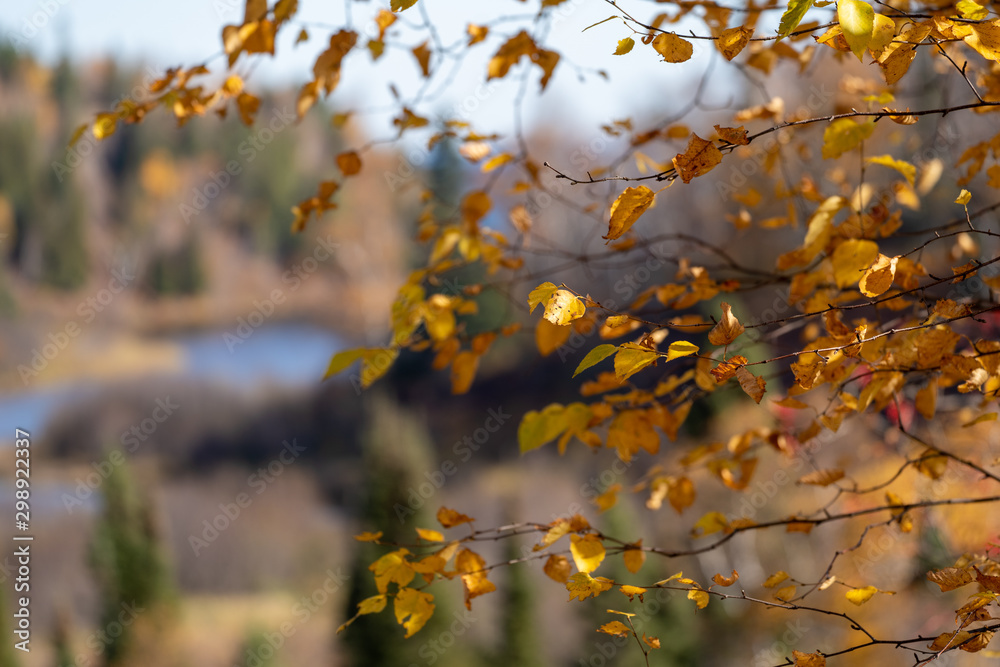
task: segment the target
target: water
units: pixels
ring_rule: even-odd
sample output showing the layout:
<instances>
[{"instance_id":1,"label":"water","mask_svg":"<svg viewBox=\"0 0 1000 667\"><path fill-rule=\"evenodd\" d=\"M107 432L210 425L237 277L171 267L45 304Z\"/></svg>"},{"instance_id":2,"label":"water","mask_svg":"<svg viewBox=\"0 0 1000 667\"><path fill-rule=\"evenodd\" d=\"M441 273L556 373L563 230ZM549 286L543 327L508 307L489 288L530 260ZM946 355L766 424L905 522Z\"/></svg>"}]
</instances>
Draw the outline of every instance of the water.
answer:
<instances>
[{"instance_id":1,"label":"water","mask_svg":"<svg viewBox=\"0 0 1000 667\"><path fill-rule=\"evenodd\" d=\"M331 356L344 347L342 341L329 331L307 324L276 324L259 328L246 340L235 344L223 338L223 332L211 332L185 335L172 339L184 352L184 365L173 378L188 379L196 381L208 380L250 391L262 385L294 387L320 383ZM62 407L99 393L106 387L92 381L74 381L0 396L0 423L26 430L37 437L51 416ZM0 442L11 443L12 433L0 433Z\"/></svg>"}]
</instances>

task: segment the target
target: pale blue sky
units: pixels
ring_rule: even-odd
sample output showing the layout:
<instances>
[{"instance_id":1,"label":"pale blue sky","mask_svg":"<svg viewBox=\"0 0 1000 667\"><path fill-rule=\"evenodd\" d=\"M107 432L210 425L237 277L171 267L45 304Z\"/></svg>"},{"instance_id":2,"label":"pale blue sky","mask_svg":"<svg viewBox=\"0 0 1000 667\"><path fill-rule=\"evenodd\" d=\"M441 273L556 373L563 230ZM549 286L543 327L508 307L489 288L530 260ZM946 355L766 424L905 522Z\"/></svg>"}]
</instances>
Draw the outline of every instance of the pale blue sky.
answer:
<instances>
[{"instance_id":1,"label":"pale blue sky","mask_svg":"<svg viewBox=\"0 0 1000 667\"><path fill-rule=\"evenodd\" d=\"M123 61L146 62L159 68L199 62L221 50L221 26L241 19L243 0L173 0L169 2L94 0L31 0L21 3L0 3L0 32L49 63L64 52L78 61L111 56ZM613 10L601 0L571 0L554 9L563 12L554 25L552 47L566 55L545 95L527 107L535 114L559 114L561 127L592 131L595 126L640 110L657 109L661 115L694 88L689 75L701 72L708 63L709 49L696 43L695 60L682 66L661 63L652 49L638 44L632 53L619 58L611 55L618 40L630 34L620 21L612 21L583 32L583 28L608 17ZM404 52L386 56L374 69L367 54L357 54L336 94L344 107L378 107L391 102L385 77L388 70L404 96L420 81L411 55ZM446 41L457 39L469 21L485 20L497 13L521 15L537 10L537 2L524 3L513 0L421 0ZM310 42L291 48L297 29L287 29L279 40L277 61L264 58L254 71L256 81L300 85L308 78L312 63L330 31L316 27ZM447 90L450 105L459 102L484 81L485 64L499 45L498 39L476 48ZM510 105L517 87L512 84L495 94L472 118L487 131L509 131ZM345 2L301 0L298 19L309 24L343 25ZM356 28L372 25L368 17L389 0L353 4ZM601 68L610 74L611 84L591 74ZM570 60L588 75L583 84ZM420 19L415 7L404 14L403 18ZM386 119L371 118L373 132ZM537 90L537 75L533 77L533 90ZM219 69L223 60L212 63Z\"/></svg>"}]
</instances>

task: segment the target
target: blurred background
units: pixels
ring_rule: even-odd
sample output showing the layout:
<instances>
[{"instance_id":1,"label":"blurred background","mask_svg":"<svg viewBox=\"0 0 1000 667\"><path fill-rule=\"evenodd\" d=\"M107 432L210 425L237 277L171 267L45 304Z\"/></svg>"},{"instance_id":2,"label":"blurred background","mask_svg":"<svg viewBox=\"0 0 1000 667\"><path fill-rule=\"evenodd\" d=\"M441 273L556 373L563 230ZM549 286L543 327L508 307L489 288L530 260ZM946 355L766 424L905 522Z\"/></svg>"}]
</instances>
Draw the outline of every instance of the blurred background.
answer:
<instances>
[{"instance_id":1,"label":"blurred background","mask_svg":"<svg viewBox=\"0 0 1000 667\"><path fill-rule=\"evenodd\" d=\"M694 515L652 510L627 493L612 510L598 514L593 498L616 483L628 487L642 477L608 451L517 454L517 426L524 411L579 396L571 371L596 339L570 344L569 353L538 357L531 325L487 356L471 393L451 398L448 378L430 368L429 355L404 355L386 378L364 393L349 373L320 383L331 354L348 347L385 344L395 291L427 250L414 242L424 187L453 204L479 173L451 141L378 146L364 154L365 169L337 198L338 209L293 236L289 209L335 172L332 156L387 135L378 106L393 98L360 74L296 125L288 114L316 49L287 46L251 80L264 99L256 127L208 116L179 126L159 113L98 143L89 133L69 148L74 129L125 96L140 99L166 66L191 65L215 54L221 24L238 20L243 8L227 2L110 3L50 1L0 9L0 424L8 447L17 426L32 436L33 634L30 654L0 649L3 665L571 665L640 664L638 650L592 630L610 620L605 599L567 606L565 589L542 576L540 561L492 574L501 590L464 609L457 586L438 586L438 612L418 636L406 642L390 613L364 617L339 636L334 631L373 590L367 567L382 551L351 539L362 530L384 530L386 539L413 542L415 527L436 528L434 513L443 504L473 515L481 528L518 520L547 521L581 512L613 536L659 544L687 544ZM528 111L527 139L539 155L581 171L608 161L628 142L628 126L593 129L626 112L657 123L687 101L670 90L692 91L703 66L674 75L613 71L625 88L639 81L650 94L627 100L593 87L584 106L571 85L596 86L602 78L584 64L560 72L547 96ZM714 603L695 616L690 601L661 592L636 609L641 630L664 641L655 665L706 664L698 648L712 644L715 664L777 664L794 648L811 650L832 639L807 622ZM736 567L745 579L796 565L814 567L841 544L842 533L831 529L806 549L788 553L759 535L699 558L647 561L641 579L650 583L681 570L703 579ZM694 247L642 249L619 262L570 267L558 278L626 303L648 286L671 280L678 255L705 256ZM733 431L794 420L788 412L751 406L737 395L724 392L693 414L674 447L728 439ZM888 562L882 550L857 561L904 587L956 551L982 547L983 519L972 517L967 531L910 543L911 562ZM674 195L669 211L657 212L664 230L732 234L731 203L710 184L696 184ZM582 232L574 210L558 203L545 213L547 242L588 253L604 243ZM474 325L487 330L524 316L524 295L484 293ZM742 231L733 256L750 263L796 241ZM878 461L886 446L878 424L847 435L861 461ZM471 61L439 106L451 109L481 83L482 61ZM513 125L505 98L514 86L476 111L486 130L504 131ZM749 84L725 78L717 102L755 101ZM506 542L483 548L488 562L517 557L531 544ZM566 17L573 35L608 12L588 6ZM741 498L718 484L698 505L740 507ZM778 287L744 300L744 309L758 314L783 297ZM774 514L817 500L814 490L789 489ZM914 225L930 225L950 197L928 198ZM581 201L605 202L610 188L562 190ZM564 264L561 257L540 252L530 260L540 272ZM598 574L628 580L621 562L610 558ZM940 622L900 609L902 627ZM304 19L344 20L304 2ZM12 488L5 473L0 508L11 516ZM367 108L348 124L330 122L332 113ZM707 127L729 115L702 109L695 117ZM786 464L774 457L757 471L764 480ZM13 557L5 557L0 575L10 596ZM443 22L454 13L457 2L434 6ZM837 82L831 83L822 104L836 104ZM805 104L816 91L801 91L788 105ZM492 226L508 230L511 223L497 213ZM948 144L931 158L951 162ZM458 275L457 288L483 277ZM586 40L566 47L586 53Z\"/></svg>"}]
</instances>

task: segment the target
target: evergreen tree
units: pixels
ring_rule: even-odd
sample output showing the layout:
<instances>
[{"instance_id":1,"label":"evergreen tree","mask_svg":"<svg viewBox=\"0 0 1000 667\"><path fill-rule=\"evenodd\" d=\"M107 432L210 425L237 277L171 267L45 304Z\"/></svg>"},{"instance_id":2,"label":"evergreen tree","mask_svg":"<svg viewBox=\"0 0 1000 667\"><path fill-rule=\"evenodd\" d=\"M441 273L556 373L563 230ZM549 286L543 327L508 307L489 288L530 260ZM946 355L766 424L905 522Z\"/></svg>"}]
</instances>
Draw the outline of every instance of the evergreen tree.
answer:
<instances>
[{"instance_id":1,"label":"evergreen tree","mask_svg":"<svg viewBox=\"0 0 1000 667\"><path fill-rule=\"evenodd\" d=\"M366 430L362 435L365 500L359 516L363 529L375 527L383 531L383 541L411 543L417 538L413 528L433 526L434 497L415 507L412 498L423 499L417 490L421 484L428 484L423 471L431 470L433 459L429 435L423 421L384 396L372 393L370 399ZM372 614L359 617L340 638L349 656L348 664L359 667L378 666L393 667L428 663L432 654L434 664L440 666L469 664L462 660L464 648L455 646L443 652L424 642L437 639L449 631L452 617L445 594L435 596L436 613L418 634L408 641L403 641L400 627L391 614ZM359 544L353 561L347 607L336 621L337 625L354 615L361 600L378 594L368 566L384 553L384 548L365 543Z\"/></svg>"},{"instance_id":2,"label":"evergreen tree","mask_svg":"<svg viewBox=\"0 0 1000 667\"><path fill-rule=\"evenodd\" d=\"M119 621L124 609L142 609L146 615L158 605L169 600L170 592L168 569L158 538L152 505L147 498L141 497L136 491L125 463L114 468L103 484L103 509L95 530L90 552L90 560L102 598L101 628L107 628L119 623L124 629L117 638L106 632L109 642L103 647L103 659L107 666L123 664L135 619L127 625Z\"/></svg>"},{"instance_id":3,"label":"evergreen tree","mask_svg":"<svg viewBox=\"0 0 1000 667\"><path fill-rule=\"evenodd\" d=\"M508 567L506 571L506 583L501 589L503 596L503 602L501 624L501 644L493 662L499 667L517 666L522 667L542 667L543 663L535 616L535 601L534 584L526 567ZM509 561L520 558L522 554L519 540L509 539L504 541L504 560Z\"/></svg>"}]
</instances>

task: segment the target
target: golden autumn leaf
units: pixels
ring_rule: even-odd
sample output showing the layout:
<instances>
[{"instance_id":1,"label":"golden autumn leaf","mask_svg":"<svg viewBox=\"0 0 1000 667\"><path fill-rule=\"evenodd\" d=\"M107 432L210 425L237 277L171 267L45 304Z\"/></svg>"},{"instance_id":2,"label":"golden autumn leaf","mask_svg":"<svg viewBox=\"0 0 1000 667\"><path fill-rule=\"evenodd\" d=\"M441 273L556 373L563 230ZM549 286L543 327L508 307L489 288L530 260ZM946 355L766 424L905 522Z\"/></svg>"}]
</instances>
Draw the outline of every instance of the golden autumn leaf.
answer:
<instances>
[{"instance_id":1,"label":"golden autumn leaf","mask_svg":"<svg viewBox=\"0 0 1000 667\"><path fill-rule=\"evenodd\" d=\"M639 572L645 562L646 554L641 548L642 544L642 539L631 545L626 545L623 555L623 560L626 567L630 573L635 574Z\"/></svg>"},{"instance_id":2,"label":"golden autumn leaf","mask_svg":"<svg viewBox=\"0 0 1000 667\"><path fill-rule=\"evenodd\" d=\"M692 537L703 537L718 532L729 529L729 523L725 516L721 512L715 511L710 511L701 517L694 525L691 532Z\"/></svg>"},{"instance_id":3,"label":"golden autumn leaf","mask_svg":"<svg viewBox=\"0 0 1000 667\"><path fill-rule=\"evenodd\" d=\"M654 38L651 43L654 49L662 56L664 61L672 63L679 63L684 62L690 59L693 53L693 47L691 43L671 33L661 33Z\"/></svg>"},{"instance_id":4,"label":"golden autumn leaf","mask_svg":"<svg viewBox=\"0 0 1000 667\"><path fill-rule=\"evenodd\" d=\"M569 579L572 569L568 559L564 556L560 554L552 554L547 560L544 566L543 570L545 574L556 582L565 584Z\"/></svg>"},{"instance_id":5,"label":"golden autumn leaf","mask_svg":"<svg viewBox=\"0 0 1000 667\"><path fill-rule=\"evenodd\" d=\"M468 549L464 549L455 556L455 569L461 574L465 593L465 607L471 611L471 601L476 597L495 591L497 587L487 579L486 564L484 559L478 554Z\"/></svg>"},{"instance_id":6,"label":"golden autumn leaf","mask_svg":"<svg viewBox=\"0 0 1000 667\"><path fill-rule=\"evenodd\" d=\"M872 134L875 124L873 120L869 120L859 123L849 118L842 118L831 122L824 131L822 154L823 159L831 159L839 157L844 153L852 150L857 147Z\"/></svg>"},{"instance_id":7,"label":"golden autumn leaf","mask_svg":"<svg viewBox=\"0 0 1000 667\"><path fill-rule=\"evenodd\" d=\"M570 551L578 571L588 573L593 572L605 558L605 550L601 539L593 534L582 535L572 534L571 539Z\"/></svg>"},{"instance_id":8,"label":"golden autumn leaf","mask_svg":"<svg viewBox=\"0 0 1000 667\"><path fill-rule=\"evenodd\" d=\"M709 604L710 596L706 591L699 589L693 589L688 591L687 596L688 599L694 601L697 609L704 609Z\"/></svg>"},{"instance_id":9,"label":"golden autumn leaf","mask_svg":"<svg viewBox=\"0 0 1000 667\"><path fill-rule=\"evenodd\" d=\"M739 579L739 575L736 570L732 570L732 574L730 577L726 577L719 573L718 573L711 578L716 584L723 587L727 587L732 585Z\"/></svg>"},{"instance_id":10,"label":"golden autumn leaf","mask_svg":"<svg viewBox=\"0 0 1000 667\"><path fill-rule=\"evenodd\" d=\"M556 291L551 295L546 303L543 317L554 325L564 326L585 315L586 308L582 300L570 291L561 289Z\"/></svg>"},{"instance_id":11,"label":"golden autumn leaf","mask_svg":"<svg viewBox=\"0 0 1000 667\"><path fill-rule=\"evenodd\" d=\"M762 586L766 588L774 588L789 578L788 572L783 571L778 571L770 576L763 582Z\"/></svg>"},{"instance_id":12,"label":"golden autumn leaf","mask_svg":"<svg viewBox=\"0 0 1000 667\"><path fill-rule=\"evenodd\" d=\"M613 55L623 55L629 53L635 45L634 39L627 37L619 41Z\"/></svg>"},{"instance_id":13,"label":"golden autumn leaf","mask_svg":"<svg viewBox=\"0 0 1000 667\"><path fill-rule=\"evenodd\" d=\"M608 235L601 237L610 240L617 239L627 232L645 211L651 207L654 202L655 196L652 190L644 186L626 188L617 198L611 207L609 228Z\"/></svg>"},{"instance_id":14,"label":"golden autumn leaf","mask_svg":"<svg viewBox=\"0 0 1000 667\"><path fill-rule=\"evenodd\" d=\"M614 358L615 374L619 380L625 380L656 361L659 356L657 352L633 343L625 343L618 348Z\"/></svg>"},{"instance_id":15,"label":"golden autumn leaf","mask_svg":"<svg viewBox=\"0 0 1000 667\"><path fill-rule=\"evenodd\" d=\"M605 491L596 497L593 502L598 506L598 511L601 513L605 512L614 507L617 503L617 496L621 489L622 488L620 484L614 484Z\"/></svg>"},{"instance_id":16,"label":"golden autumn leaf","mask_svg":"<svg viewBox=\"0 0 1000 667\"><path fill-rule=\"evenodd\" d=\"M975 579L972 572L967 568L950 567L937 570L932 570L927 573L927 579L938 585L943 593L949 591L962 587L970 583Z\"/></svg>"},{"instance_id":17,"label":"golden autumn leaf","mask_svg":"<svg viewBox=\"0 0 1000 667\"><path fill-rule=\"evenodd\" d=\"M468 47L485 40L489 33L489 27L471 24L467 26L466 32L469 36L469 40L467 43Z\"/></svg>"},{"instance_id":18,"label":"golden autumn leaf","mask_svg":"<svg viewBox=\"0 0 1000 667\"><path fill-rule=\"evenodd\" d=\"M837 469L820 469L801 477L798 481L799 484L805 484L819 486L828 486L844 478L845 474L843 470Z\"/></svg>"},{"instance_id":19,"label":"golden autumn leaf","mask_svg":"<svg viewBox=\"0 0 1000 667\"><path fill-rule=\"evenodd\" d=\"M547 356L566 343L572 332L572 328L567 326L562 326L554 324L543 318L538 321L535 331L535 336L536 346L542 356Z\"/></svg>"},{"instance_id":20,"label":"golden autumn leaf","mask_svg":"<svg viewBox=\"0 0 1000 667\"><path fill-rule=\"evenodd\" d=\"M382 537L383 533L384 532L380 531L374 532L366 531L362 533L354 536L354 539L360 542L374 542L378 540Z\"/></svg>"},{"instance_id":21,"label":"golden autumn leaf","mask_svg":"<svg viewBox=\"0 0 1000 667\"><path fill-rule=\"evenodd\" d=\"M733 60L746 46L749 42L753 34L753 29L742 26L738 26L722 31L716 40L716 46L725 58L729 61Z\"/></svg>"},{"instance_id":22,"label":"golden autumn leaf","mask_svg":"<svg viewBox=\"0 0 1000 667\"><path fill-rule=\"evenodd\" d=\"M743 366L748 362L747 358L741 355L735 355L726 361L720 362L718 366L709 371L715 379L716 383L722 383L735 376L738 369Z\"/></svg>"},{"instance_id":23,"label":"golden autumn leaf","mask_svg":"<svg viewBox=\"0 0 1000 667\"><path fill-rule=\"evenodd\" d=\"M796 585L789 585L780 588L773 593L773 597L778 600L783 602L787 602L793 598L797 590Z\"/></svg>"},{"instance_id":24,"label":"golden autumn leaf","mask_svg":"<svg viewBox=\"0 0 1000 667\"><path fill-rule=\"evenodd\" d=\"M837 0L837 12L838 20L844 36L851 50L860 61L871 40L874 26L874 10L865 0Z\"/></svg>"},{"instance_id":25,"label":"golden autumn leaf","mask_svg":"<svg viewBox=\"0 0 1000 667\"><path fill-rule=\"evenodd\" d=\"M431 52L427 45L427 42L425 42L413 48L411 52L416 60L421 70L423 76L426 78L430 76L430 64Z\"/></svg>"},{"instance_id":26,"label":"golden autumn leaf","mask_svg":"<svg viewBox=\"0 0 1000 667\"><path fill-rule=\"evenodd\" d=\"M647 592L646 588L630 585L623 585L618 589L631 600L636 596L639 596L640 602L643 601L643 595Z\"/></svg>"},{"instance_id":27,"label":"golden autumn leaf","mask_svg":"<svg viewBox=\"0 0 1000 667\"><path fill-rule=\"evenodd\" d=\"M384 555L369 566L369 570L373 572L377 590L381 593L387 593L389 583L394 583L401 587L406 586L415 577L415 571L407 559L409 551L404 548Z\"/></svg>"},{"instance_id":28,"label":"golden autumn leaf","mask_svg":"<svg viewBox=\"0 0 1000 667\"><path fill-rule=\"evenodd\" d=\"M804 653L794 649L792 653L795 667L826 667L826 658L822 655L818 653Z\"/></svg>"},{"instance_id":29,"label":"golden autumn leaf","mask_svg":"<svg viewBox=\"0 0 1000 667\"><path fill-rule=\"evenodd\" d=\"M673 163L684 183L689 183L692 179L704 175L716 167L722 160L722 154L713 142L704 139L693 133L685 152L674 157Z\"/></svg>"},{"instance_id":30,"label":"golden autumn leaf","mask_svg":"<svg viewBox=\"0 0 1000 667\"><path fill-rule=\"evenodd\" d=\"M394 605L394 611L398 623L406 629L405 637L409 638L423 627L432 616L435 608L433 602L433 595L405 587L400 589L395 598Z\"/></svg>"},{"instance_id":31,"label":"golden autumn leaf","mask_svg":"<svg viewBox=\"0 0 1000 667\"><path fill-rule=\"evenodd\" d=\"M870 298L878 297L890 288L894 279L899 256L889 257L880 253L869 267L864 272L859 282L859 289L861 293Z\"/></svg>"},{"instance_id":32,"label":"golden autumn leaf","mask_svg":"<svg viewBox=\"0 0 1000 667\"><path fill-rule=\"evenodd\" d=\"M436 517L439 523L446 529L465 523L472 523L474 519L464 514L443 506L436 512Z\"/></svg>"},{"instance_id":33,"label":"golden autumn leaf","mask_svg":"<svg viewBox=\"0 0 1000 667\"><path fill-rule=\"evenodd\" d=\"M766 382L763 377L755 376L744 366L738 366L735 371L735 375L740 385L741 389L757 403L760 403L766 390Z\"/></svg>"},{"instance_id":34,"label":"golden autumn leaf","mask_svg":"<svg viewBox=\"0 0 1000 667\"><path fill-rule=\"evenodd\" d=\"M338 167L344 176L351 176L360 172L362 167L362 163L357 153L353 151L348 151L338 155L336 159Z\"/></svg>"},{"instance_id":35,"label":"golden autumn leaf","mask_svg":"<svg viewBox=\"0 0 1000 667\"><path fill-rule=\"evenodd\" d=\"M715 128L721 139L732 145L749 145L746 129L742 125L736 128L724 127L715 124Z\"/></svg>"},{"instance_id":36,"label":"golden autumn leaf","mask_svg":"<svg viewBox=\"0 0 1000 667\"><path fill-rule=\"evenodd\" d=\"M839 244L834 251L831 258L834 272L834 281L840 289L859 282L864 272L875 261L879 254L878 245L873 241L861 239L849 239Z\"/></svg>"},{"instance_id":37,"label":"golden autumn leaf","mask_svg":"<svg viewBox=\"0 0 1000 667\"><path fill-rule=\"evenodd\" d=\"M657 649L661 648L661 643L659 639L655 637L646 637L645 633L643 633L643 640L649 647L653 649Z\"/></svg>"},{"instance_id":38,"label":"golden autumn leaf","mask_svg":"<svg viewBox=\"0 0 1000 667\"><path fill-rule=\"evenodd\" d=\"M845 594L847 600L858 606L862 605L871 599L880 590L873 586L867 586L862 588L856 588L849 591Z\"/></svg>"},{"instance_id":39,"label":"golden autumn leaf","mask_svg":"<svg viewBox=\"0 0 1000 667\"><path fill-rule=\"evenodd\" d=\"M599 627L596 631L615 636L627 636L631 634L631 630L629 628L619 621L613 621Z\"/></svg>"},{"instance_id":40,"label":"golden autumn leaf","mask_svg":"<svg viewBox=\"0 0 1000 667\"><path fill-rule=\"evenodd\" d=\"M708 337L710 343L717 346L724 346L730 344L740 335L745 331L744 327L732 313L730 304L723 302L719 305L723 313L722 317L716 326L709 332Z\"/></svg>"},{"instance_id":41,"label":"golden autumn leaf","mask_svg":"<svg viewBox=\"0 0 1000 667\"><path fill-rule=\"evenodd\" d=\"M972 33L964 37L965 43L978 52L986 59L994 61L1000 61L1000 20L994 20L968 24Z\"/></svg>"},{"instance_id":42,"label":"golden autumn leaf","mask_svg":"<svg viewBox=\"0 0 1000 667\"><path fill-rule=\"evenodd\" d=\"M480 356L472 351L461 351L456 354L452 361L450 378L452 387L452 392L455 396L467 393L470 389L478 367Z\"/></svg>"},{"instance_id":43,"label":"golden autumn leaf","mask_svg":"<svg viewBox=\"0 0 1000 667\"><path fill-rule=\"evenodd\" d=\"M609 590L614 586L612 581L604 577L592 577L588 574L583 572L578 572L570 577L566 584L567 589L570 594L569 600L577 599L582 601L592 596L595 597L601 593Z\"/></svg>"},{"instance_id":44,"label":"golden autumn leaf","mask_svg":"<svg viewBox=\"0 0 1000 667\"><path fill-rule=\"evenodd\" d=\"M434 542L444 542L444 536L438 531L429 529L415 528L416 531L421 539Z\"/></svg>"}]
</instances>

